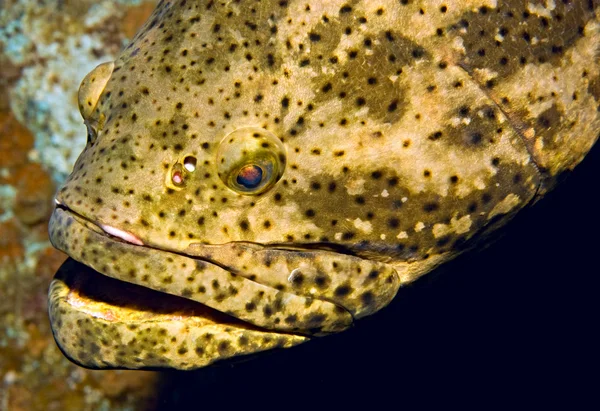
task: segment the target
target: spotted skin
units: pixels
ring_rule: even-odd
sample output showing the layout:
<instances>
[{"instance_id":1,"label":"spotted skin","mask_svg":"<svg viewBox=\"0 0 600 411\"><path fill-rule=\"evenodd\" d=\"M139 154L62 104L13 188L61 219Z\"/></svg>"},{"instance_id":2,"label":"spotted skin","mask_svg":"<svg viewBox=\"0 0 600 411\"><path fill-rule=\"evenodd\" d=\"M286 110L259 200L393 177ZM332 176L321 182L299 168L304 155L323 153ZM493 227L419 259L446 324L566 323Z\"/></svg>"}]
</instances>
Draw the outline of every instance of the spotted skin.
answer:
<instances>
[{"instance_id":1,"label":"spotted skin","mask_svg":"<svg viewBox=\"0 0 600 411\"><path fill-rule=\"evenodd\" d=\"M150 368L173 367L181 369L191 369L210 364L215 357L226 358L246 352L250 353L275 348L284 348L303 342L307 338L299 335L284 335L254 328L216 311L211 311L197 304L185 304L162 295L155 295L137 287L104 277L86 267L82 270L71 260L60 269L49 291L49 311L58 344L73 359L84 366L98 368ZM118 298L124 295L131 298Z\"/></svg>"},{"instance_id":2,"label":"spotted skin","mask_svg":"<svg viewBox=\"0 0 600 411\"><path fill-rule=\"evenodd\" d=\"M160 1L153 15L115 62L99 66L84 79L79 94L80 111L88 127L88 144L56 198L59 205L50 222L51 242L77 260L110 277L201 303L281 337L281 345L290 346L314 336L340 331L389 304L399 288L474 245L553 187L558 179L581 161L600 133L600 2L596 1L341 1L314 1ZM95 319L56 293L51 295L52 312L67 311L88 320L87 334L70 332L52 315L54 332L67 355L85 366L140 368L157 366L146 357L162 358L164 367L199 368L220 359L270 348L256 333L251 350L238 347L226 355L212 349L182 361L173 351L161 352L149 346L117 357L109 350L82 356L77 341L87 344L102 333ZM243 331L241 324L214 324L223 340ZM59 279L53 289L68 290L73 284Z\"/></svg>"}]
</instances>

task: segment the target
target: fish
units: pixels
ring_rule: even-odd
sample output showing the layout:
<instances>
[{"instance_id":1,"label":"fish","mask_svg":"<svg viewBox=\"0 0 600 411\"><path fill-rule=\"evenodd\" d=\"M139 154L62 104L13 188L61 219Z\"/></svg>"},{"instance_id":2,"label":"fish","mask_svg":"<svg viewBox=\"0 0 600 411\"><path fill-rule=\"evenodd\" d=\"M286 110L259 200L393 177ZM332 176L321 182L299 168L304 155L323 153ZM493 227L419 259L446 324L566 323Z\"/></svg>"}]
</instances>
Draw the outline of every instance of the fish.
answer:
<instances>
[{"instance_id":1,"label":"fish","mask_svg":"<svg viewBox=\"0 0 600 411\"><path fill-rule=\"evenodd\" d=\"M70 256L49 287L49 316L56 342L68 359L88 368L153 368L196 369L234 357L295 345L360 326L359 319L377 313L395 298L399 289L466 251L484 244L521 210L536 203L585 157L600 133L600 2L438 1L161 1L147 22L115 61L100 64L83 79L78 94L79 109L87 129L87 144L55 198L56 206L48 226L52 244Z\"/></svg>"}]
</instances>

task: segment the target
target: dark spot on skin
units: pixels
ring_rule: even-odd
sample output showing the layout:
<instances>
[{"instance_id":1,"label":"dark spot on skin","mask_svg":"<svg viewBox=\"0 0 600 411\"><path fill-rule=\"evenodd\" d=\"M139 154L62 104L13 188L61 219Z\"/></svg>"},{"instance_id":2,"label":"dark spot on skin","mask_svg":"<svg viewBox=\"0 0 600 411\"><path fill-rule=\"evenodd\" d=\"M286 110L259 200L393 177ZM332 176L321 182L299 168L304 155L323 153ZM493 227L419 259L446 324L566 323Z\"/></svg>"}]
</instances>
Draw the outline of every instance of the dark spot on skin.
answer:
<instances>
[{"instance_id":1,"label":"dark spot on skin","mask_svg":"<svg viewBox=\"0 0 600 411\"><path fill-rule=\"evenodd\" d=\"M398 218L394 217L393 217L389 219L388 220L388 226L393 229L398 228L400 225L400 221Z\"/></svg>"},{"instance_id":2,"label":"dark spot on skin","mask_svg":"<svg viewBox=\"0 0 600 411\"><path fill-rule=\"evenodd\" d=\"M377 278L379 278L378 277L380 273L378 270L373 270L368 274L368 278L373 280Z\"/></svg>"},{"instance_id":3,"label":"dark spot on skin","mask_svg":"<svg viewBox=\"0 0 600 411\"><path fill-rule=\"evenodd\" d=\"M326 276L322 275L317 275L315 278L315 283L319 288L323 288L326 287L329 281L329 280Z\"/></svg>"},{"instance_id":4,"label":"dark spot on skin","mask_svg":"<svg viewBox=\"0 0 600 411\"><path fill-rule=\"evenodd\" d=\"M340 285L335 289L334 294L337 297L344 297L351 293L351 287L347 285Z\"/></svg>"},{"instance_id":5,"label":"dark spot on skin","mask_svg":"<svg viewBox=\"0 0 600 411\"><path fill-rule=\"evenodd\" d=\"M229 351L230 346L230 342L228 341L220 341L218 345L218 351L222 354L227 352L228 351Z\"/></svg>"},{"instance_id":6,"label":"dark spot on skin","mask_svg":"<svg viewBox=\"0 0 600 411\"><path fill-rule=\"evenodd\" d=\"M346 240L350 240L355 237L355 233L351 232L344 232L342 236L342 239L348 241Z\"/></svg>"},{"instance_id":7,"label":"dark spot on skin","mask_svg":"<svg viewBox=\"0 0 600 411\"><path fill-rule=\"evenodd\" d=\"M363 304L363 305L367 306L373 304L374 302L374 296L372 292L368 291L362 294L361 294L360 298Z\"/></svg>"},{"instance_id":8,"label":"dark spot on skin","mask_svg":"<svg viewBox=\"0 0 600 411\"><path fill-rule=\"evenodd\" d=\"M429 202L424 204L423 209L426 212L433 212L439 209L439 204L434 202Z\"/></svg>"},{"instance_id":9,"label":"dark spot on skin","mask_svg":"<svg viewBox=\"0 0 600 411\"><path fill-rule=\"evenodd\" d=\"M291 281L294 286L299 286L303 284L305 277L304 279L304 274L298 270L295 270L292 276Z\"/></svg>"},{"instance_id":10,"label":"dark spot on skin","mask_svg":"<svg viewBox=\"0 0 600 411\"><path fill-rule=\"evenodd\" d=\"M316 314L312 314L307 317L307 323L310 328L313 328L321 326L323 322L324 322L326 318L325 316L326 315L314 313Z\"/></svg>"}]
</instances>

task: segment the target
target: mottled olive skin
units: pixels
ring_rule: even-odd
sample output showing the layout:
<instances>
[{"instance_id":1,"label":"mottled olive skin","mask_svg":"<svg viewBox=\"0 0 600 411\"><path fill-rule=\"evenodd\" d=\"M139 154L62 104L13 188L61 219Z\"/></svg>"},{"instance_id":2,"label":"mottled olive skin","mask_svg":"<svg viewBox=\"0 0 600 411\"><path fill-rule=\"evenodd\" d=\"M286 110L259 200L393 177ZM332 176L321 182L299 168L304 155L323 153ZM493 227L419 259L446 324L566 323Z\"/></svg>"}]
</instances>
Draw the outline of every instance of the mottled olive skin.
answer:
<instances>
[{"instance_id":1,"label":"mottled olive skin","mask_svg":"<svg viewBox=\"0 0 600 411\"><path fill-rule=\"evenodd\" d=\"M88 144L59 193L49 232L54 245L103 274L198 302L281 336L280 346L294 345L310 336L338 332L387 305L402 286L467 249L548 191L562 174L578 165L600 134L600 2L596 1L365 1L161 1L150 19L116 61L100 66L84 79L79 94L80 109L88 128ZM218 359L270 348L254 336L251 344L239 345L236 325L220 327L219 334L237 348L224 354L204 350L195 359L148 347L115 357L109 347L96 356L80 354L104 333L98 324L111 318L89 318L89 325L58 322L58 312L76 317L82 309L51 294L51 316L58 343L69 356L87 366L136 368L160 365L177 368L198 368ZM270 158L277 166L261 190L244 192L232 185L239 165L265 158L261 150L275 153ZM99 226L111 226L129 234L129 244L108 236ZM266 139L253 149L252 138Z\"/></svg>"}]
</instances>

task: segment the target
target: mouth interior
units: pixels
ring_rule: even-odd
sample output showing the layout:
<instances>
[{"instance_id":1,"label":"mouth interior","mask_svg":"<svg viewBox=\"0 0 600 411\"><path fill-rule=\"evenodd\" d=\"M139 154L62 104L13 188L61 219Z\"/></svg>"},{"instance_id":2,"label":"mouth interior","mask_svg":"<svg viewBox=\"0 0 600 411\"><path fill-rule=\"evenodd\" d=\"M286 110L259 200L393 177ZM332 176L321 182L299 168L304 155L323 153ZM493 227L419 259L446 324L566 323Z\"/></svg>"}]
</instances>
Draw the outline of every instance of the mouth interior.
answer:
<instances>
[{"instance_id":1,"label":"mouth interior","mask_svg":"<svg viewBox=\"0 0 600 411\"><path fill-rule=\"evenodd\" d=\"M228 325L237 328L260 330L259 328L197 302L108 277L97 272L91 268L72 259L68 259L60 269L67 274L67 285L70 290L66 301L71 305L93 317L102 319L111 322L134 323L171 320L195 320L200 321L202 326L211 324Z\"/></svg>"}]
</instances>

